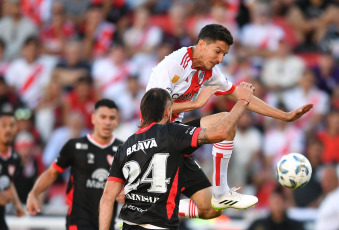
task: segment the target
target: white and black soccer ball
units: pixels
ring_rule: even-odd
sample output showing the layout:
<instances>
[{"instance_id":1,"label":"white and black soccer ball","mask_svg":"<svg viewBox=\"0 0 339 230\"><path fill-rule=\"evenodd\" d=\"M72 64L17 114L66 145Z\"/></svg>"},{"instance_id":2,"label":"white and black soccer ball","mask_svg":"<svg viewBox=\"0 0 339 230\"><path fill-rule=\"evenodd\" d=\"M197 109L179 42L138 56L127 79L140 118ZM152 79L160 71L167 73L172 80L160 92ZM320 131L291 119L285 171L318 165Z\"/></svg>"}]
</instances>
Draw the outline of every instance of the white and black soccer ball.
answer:
<instances>
[{"instance_id":1,"label":"white and black soccer ball","mask_svg":"<svg viewBox=\"0 0 339 230\"><path fill-rule=\"evenodd\" d=\"M306 157L301 154L297 153L289 153L291 154L284 155L277 164L276 169L276 176L279 183L283 186L290 189L296 189L304 187L309 181L311 177L312 172L312 168L310 163Z\"/></svg>"}]
</instances>

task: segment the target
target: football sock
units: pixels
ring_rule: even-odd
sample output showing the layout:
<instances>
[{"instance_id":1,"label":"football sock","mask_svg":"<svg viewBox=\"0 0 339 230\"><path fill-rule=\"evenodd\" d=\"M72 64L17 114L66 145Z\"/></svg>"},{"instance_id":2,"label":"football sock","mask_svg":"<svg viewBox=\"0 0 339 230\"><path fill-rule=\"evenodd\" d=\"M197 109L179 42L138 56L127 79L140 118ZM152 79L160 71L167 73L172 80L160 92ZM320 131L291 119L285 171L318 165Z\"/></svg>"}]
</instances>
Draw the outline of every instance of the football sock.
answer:
<instances>
[{"instance_id":1,"label":"football sock","mask_svg":"<svg viewBox=\"0 0 339 230\"><path fill-rule=\"evenodd\" d=\"M190 218L199 218L198 214L198 210L197 206L193 200L187 199L181 199L179 203L179 217Z\"/></svg>"},{"instance_id":2,"label":"football sock","mask_svg":"<svg viewBox=\"0 0 339 230\"><path fill-rule=\"evenodd\" d=\"M225 194L230 189L227 182L227 177L228 165L232 154L233 146L233 141L224 141L215 144L214 143L212 152L213 158L213 193L214 197L218 198Z\"/></svg>"}]
</instances>

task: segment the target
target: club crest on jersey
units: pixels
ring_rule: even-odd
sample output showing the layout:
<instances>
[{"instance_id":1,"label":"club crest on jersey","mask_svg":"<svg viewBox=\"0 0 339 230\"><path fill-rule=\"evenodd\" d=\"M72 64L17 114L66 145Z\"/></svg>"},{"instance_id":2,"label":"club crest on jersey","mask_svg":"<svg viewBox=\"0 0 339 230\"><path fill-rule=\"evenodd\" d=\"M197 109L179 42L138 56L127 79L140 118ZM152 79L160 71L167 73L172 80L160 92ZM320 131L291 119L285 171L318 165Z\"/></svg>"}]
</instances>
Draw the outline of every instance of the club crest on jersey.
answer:
<instances>
[{"instance_id":1,"label":"club crest on jersey","mask_svg":"<svg viewBox=\"0 0 339 230\"><path fill-rule=\"evenodd\" d=\"M87 156L87 163L90 164L94 164L94 159L95 157L93 153L88 153Z\"/></svg>"},{"instance_id":2,"label":"club crest on jersey","mask_svg":"<svg viewBox=\"0 0 339 230\"><path fill-rule=\"evenodd\" d=\"M139 142L135 144L130 147L127 148L127 156L133 153L134 152L141 150L142 151L146 154L145 150L152 148L157 147L157 144L154 138L153 138L142 141L139 141Z\"/></svg>"},{"instance_id":3,"label":"club crest on jersey","mask_svg":"<svg viewBox=\"0 0 339 230\"><path fill-rule=\"evenodd\" d=\"M15 170L15 166L13 165L8 165L8 172L11 177L14 175Z\"/></svg>"},{"instance_id":4,"label":"club crest on jersey","mask_svg":"<svg viewBox=\"0 0 339 230\"><path fill-rule=\"evenodd\" d=\"M112 149L113 152L116 152L118 150L118 146L113 146Z\"/></svg>"},{"instance_id":5,"label":"club crest on jersey","mask_svg":"<svg viewBox=\"0 0 339 230\"><path fill-rule=\"evenodd\" d=\"M203 82L206 72L207 71L201 70L199 70L198 73L198 82L200 86Z\"/></svg>"},{"instance_id":6,"label":"club crest on jersey","mask_svg":"<svg viewBox=\"0 0 339 230\"><path fill-rule=\"evenodd\" d=\"M107 155L107 161L109 165L112 165L114 158L112 155L108 154Z\"/></svg>"}]
</instances>

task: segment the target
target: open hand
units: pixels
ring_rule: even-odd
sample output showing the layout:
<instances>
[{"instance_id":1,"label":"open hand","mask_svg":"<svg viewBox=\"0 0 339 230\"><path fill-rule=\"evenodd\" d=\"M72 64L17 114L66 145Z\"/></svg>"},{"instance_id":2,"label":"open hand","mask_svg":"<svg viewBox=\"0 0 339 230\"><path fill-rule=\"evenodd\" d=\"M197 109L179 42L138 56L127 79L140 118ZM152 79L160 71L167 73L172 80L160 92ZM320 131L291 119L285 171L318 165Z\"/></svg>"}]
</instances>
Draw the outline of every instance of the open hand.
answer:
<instances>
[{"instance_id":1,"label":"open hand","mask_svg":"<svg viewBox=\"0 0 339 230\"><path fill-rule=\"evenodd\" d=\"M292 111L287 114L286 121L290 122L294 121L298 119L313 108L313 104L308 104L306 105L305 105L297 109Z\"/></svg>"},{"instance_id":2,"label":"open hand","mask_svg":"<svg viewBox=\"0 0 339 230\"><path fill-rule=\"evenodd\" d=\"M195 102L197 106L197 108L201 108L207 103L211 96L215 94L219 89L219 87L217 86L208 86L201 90L201 91L196 101Z\"/></svg>"}]
</instances>

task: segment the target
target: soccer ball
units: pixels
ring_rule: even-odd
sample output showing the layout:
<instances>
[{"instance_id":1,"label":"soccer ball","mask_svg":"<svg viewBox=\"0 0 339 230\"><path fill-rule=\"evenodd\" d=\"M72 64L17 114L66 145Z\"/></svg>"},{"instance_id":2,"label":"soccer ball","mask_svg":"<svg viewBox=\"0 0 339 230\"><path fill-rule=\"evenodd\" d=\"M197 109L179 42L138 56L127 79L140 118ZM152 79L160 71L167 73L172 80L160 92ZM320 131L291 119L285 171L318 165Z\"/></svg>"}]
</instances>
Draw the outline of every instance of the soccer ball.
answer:
<instances>
[{"instance_id":1,"label":"soccer ball","mask_svg":"<svg viewBox=\"0 0 339 230\"><path fill-rule=\"evenodd\" d=\"M289 153L291 154L284 155L277 164L276 169L276 174L278 182L283 186L290 189L296 189L304 187L309 181L311 177L312 172L312 168L310 163L306 157L301 154L297 153Z\"/></svg>"}]
</instances>

